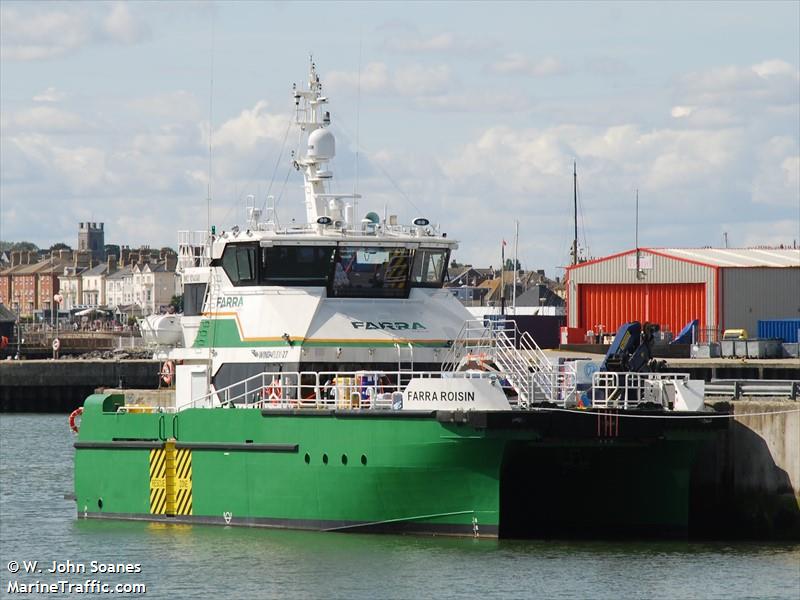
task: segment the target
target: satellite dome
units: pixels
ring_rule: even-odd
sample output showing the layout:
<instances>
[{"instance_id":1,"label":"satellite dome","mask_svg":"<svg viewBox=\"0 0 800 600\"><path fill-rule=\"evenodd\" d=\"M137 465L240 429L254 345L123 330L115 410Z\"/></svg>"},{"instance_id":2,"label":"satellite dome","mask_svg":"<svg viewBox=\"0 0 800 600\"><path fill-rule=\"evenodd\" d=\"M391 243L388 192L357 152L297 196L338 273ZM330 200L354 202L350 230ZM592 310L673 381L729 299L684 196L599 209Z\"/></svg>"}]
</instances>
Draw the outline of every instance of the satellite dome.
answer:
<instances>
[{"instance_id":1,"label":"satellite dome","mask_svg":"<svg viewBox=\"0 0 800 600\"><path fill-rule=\"evenodd\" d=\"M317 129L308 136L308 157L325 160L329 160L335 157L335 138L333 134L326 129Z\"/></svg>"}]
</instances>

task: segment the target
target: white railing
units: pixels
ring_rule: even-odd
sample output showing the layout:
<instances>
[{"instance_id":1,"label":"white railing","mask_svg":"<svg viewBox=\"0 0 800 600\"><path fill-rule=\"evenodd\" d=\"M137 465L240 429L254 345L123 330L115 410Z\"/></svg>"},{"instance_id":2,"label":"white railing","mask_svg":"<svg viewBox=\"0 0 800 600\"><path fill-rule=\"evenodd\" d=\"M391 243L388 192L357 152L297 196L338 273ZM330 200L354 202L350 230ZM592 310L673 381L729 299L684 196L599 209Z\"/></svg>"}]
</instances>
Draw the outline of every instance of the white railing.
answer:
<instances>
[{"instance_id":1,"label":"white railing","mask_svg":"<svg viewBox=\"0 0 800 600\"><path fill-rule=\"evenodd\" d=\"M264 409L397 410L402 408L404 391L412 381L419 379L455 378L474 379L492 379L502 388L512 409L535 410L546 407L538 406L536 397L526 398L519 393L513 376L505 371L417 371L410 373L401 371L293 372L260 373L199 397L177 407L177 411L192 408L230 407ZM674 387L691 379L686 373L639 373L599 372L594 374L591 392L591 405L595 408L613 408L632 409L642 405L658 405L667 410L674 401ZM555 370L551 381L547 383L550 393L547 403L562 408L576 407L575 376L573 365L566 364Z\"/></svg>"},{"instance_id":2,"label":"white railing","mask_svg":"<svg viewBox=\"0 0 800 600\"><path fill-rule=\"evenodd\" d=\"M558 404L574 404L576 397L576 379L574 365L559 365L551 362L527 332L520 333L514 320L507 319L489 319L485 320L470 320L465 323L444 358L442 367L443 371L455 371L465 360L492 361L509 380L517 392L522 404L526 405L544 402L552 402Z\"/></svg>"},{"instance_id":3,"label":"white railing","mask_svg":"<svg viewBox=\"0 0 800 600\"><path fill-rule=\"evenodd\" d=\"M336 409L383 410L398 409L402 407L402 392L410 382L416 379L449 378L479 379L486 378L495 379L508 395L513 394L513 388L503 374L489 371L477 372L459 372L421 371L409 372L360 371L350 372L333 371L329 372L292 372L260 373L220 389L212 391L179 406L177 410L202 407L226 407L272 409ZM517 402L512 396L509 400L512 406L516 406Z\"/></svg>"},{"instance_id":4,"label":"white railing","mask_svg":"<svg viewBox=\"0 0 800 600\"><path fill-rule=\"evenodd\" d=\"M593 374L591 391L592 395L592 406L600 408L621 408L625 409L634 408L644 403L653 404L659 404L666 407L666 399L663 394L664 388L663 383L674 383L688 381L691 377L685 373L647 373L625 372L597 372Z\"/></svg>"},{"instance_id":5,"label":"white railing","mask_svg":"<svg viewBox=\"0 0 800 600\"><path fill-rule=\"evenodd\" d=\"M177 270L181 272L188 268L197 267L205 267L209 265L211 260L211 234L207 231L184 231L178 231L178 257Z\"/></svg>"},{"instance_id":6,"label":"white railing","mask_svg":"<svg viewBox=\"0 0 800 600\"><path fill-rule=\"evenodd\" d=\"M442 365L442 371L456 371L462 360L469 355L485 358L490 357L494 346L495 329L486 325L483 320L467 320L464 324L443 358Z\"/></svg>"}]
</instances>

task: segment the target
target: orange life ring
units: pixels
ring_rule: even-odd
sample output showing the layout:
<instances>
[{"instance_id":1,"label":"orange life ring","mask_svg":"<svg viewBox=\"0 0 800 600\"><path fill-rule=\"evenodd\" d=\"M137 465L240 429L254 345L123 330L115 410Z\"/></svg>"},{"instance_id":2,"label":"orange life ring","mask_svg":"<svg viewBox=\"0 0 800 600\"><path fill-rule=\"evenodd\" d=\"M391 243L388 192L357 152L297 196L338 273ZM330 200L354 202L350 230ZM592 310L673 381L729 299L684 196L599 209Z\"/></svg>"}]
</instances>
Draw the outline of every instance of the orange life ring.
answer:
<instances>
[{"instance_id":1,"label":"orange life ring","mask_svg":"<svg viewBox=\"0 0 800 600\"><path fill-rule=\"evenodd\" d=\"M79 427L75 419L83 414L83 407L78 407L70 413L68 421L69 422L69 426L72 431L77 434L79 431Z\"/></svg>"},{"instance_id":2,"label":"orange life ring","mask_svg":"<svg viewBox=\"0 0 800 600\"><path fill-rule=\"evenodd\" d=\"M175 365L172 360L168 360L162 365L161 375L161 379L163 383L167 386L171 386L175 373Z\"/></svg>"}]
</instances>

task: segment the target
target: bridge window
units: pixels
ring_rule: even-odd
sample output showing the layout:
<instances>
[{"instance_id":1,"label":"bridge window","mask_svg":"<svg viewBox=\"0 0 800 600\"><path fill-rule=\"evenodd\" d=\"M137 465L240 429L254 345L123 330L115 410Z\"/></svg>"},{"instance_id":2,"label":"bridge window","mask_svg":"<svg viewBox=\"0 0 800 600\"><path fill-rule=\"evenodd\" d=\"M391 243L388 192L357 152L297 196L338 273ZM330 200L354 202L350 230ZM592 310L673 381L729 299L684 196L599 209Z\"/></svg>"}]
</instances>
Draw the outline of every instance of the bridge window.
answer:
<instances>
[{"instance_id":1,"label":"bridge window","mask_svg":"<svg viewBox=\"0 0 800 600\"><path fill-rule=\"evenodd\" d=\"M254 244L228 244L223 253L221 259L222 266L226 274L234 285L254 285L256 282L256 254L257 246Z\"/></svg>"},{"instance_id":2,"label":"bridge window","mask_svg":"<svg viewBox=\"0 0 800 600\"><path fill-rule=\"evenodd\" d=\"M411 260L411 250L401 247L355 247L341 246L336 254L333 280L328 292L334 297L406 298L408 294L408 278Z\"/></svg>"},{"instance_id":3,"label":"bridge window","mask_svg":"<svg viewBox=\"0 0 800 600\"><path fill-rule=\"evenodd\" d=\"M448 259L449 251L446 249L428 249L422 248L416 251L411 276L411 285L414 287L442 287Z\"/></svg>"},{"instance_id":4,"label":"bridge window","mask_svg":"<svg viewBox=\"0 0 800 600\"><path fill-rule=\"evenodd\" d=\"M203 302L206 291L206 283L186 283L184 286L183 303L184 307L184 316L196 316L202 314Z\"/></svg>"},{"instance_id":5,"label":"bridge window","mask_svg":"<svg viewBox=\"0 0 800 600\"><path fill-rule=\"evenodd\" d=\"M301 286L326 286L332 270L335 246L274 246L261 249L261 268L260 285Z\"/></svg>"}]
</instances>

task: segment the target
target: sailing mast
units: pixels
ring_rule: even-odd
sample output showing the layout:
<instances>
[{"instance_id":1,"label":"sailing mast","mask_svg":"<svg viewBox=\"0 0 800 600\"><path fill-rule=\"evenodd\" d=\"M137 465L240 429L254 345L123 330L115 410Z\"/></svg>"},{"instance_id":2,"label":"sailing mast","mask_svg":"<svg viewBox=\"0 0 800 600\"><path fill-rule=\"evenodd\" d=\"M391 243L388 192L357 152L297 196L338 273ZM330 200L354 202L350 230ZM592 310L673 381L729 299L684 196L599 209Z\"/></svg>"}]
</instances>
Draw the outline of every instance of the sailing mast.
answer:
<instances>
[{"instance_id":1,"label":"sailing mast","mask_svg":"<svg viewBox=\"0 0 800 600\"><path fill-rule=\"evenodd\" d=\"M577 183L576 160L573 163L573 189L574 211L574 234L572 250L572 266L576 265L578 262L578 228L577 205Z\"/></svg>"}]
</instances>

